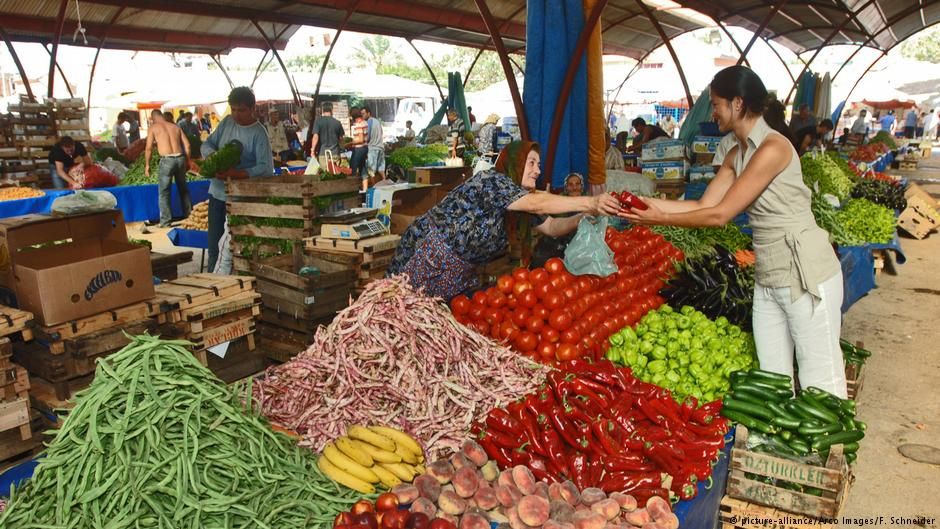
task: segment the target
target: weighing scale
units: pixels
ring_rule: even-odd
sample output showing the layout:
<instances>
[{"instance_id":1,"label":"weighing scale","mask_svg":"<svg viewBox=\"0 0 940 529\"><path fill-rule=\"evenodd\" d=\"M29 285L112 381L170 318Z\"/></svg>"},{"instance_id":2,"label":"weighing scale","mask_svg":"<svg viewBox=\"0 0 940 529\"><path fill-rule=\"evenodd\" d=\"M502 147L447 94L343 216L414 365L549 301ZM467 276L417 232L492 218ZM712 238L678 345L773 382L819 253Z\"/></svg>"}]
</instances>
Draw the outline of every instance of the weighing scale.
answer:
<instances>
[{"instance_id":1,"label":"weighing scale","mask_svg":"<svg viewBox=\"0 0 940 529\"><path fill-rule=\"evenodd\" d=\"M379 220L375 216L378 210L373 208L353 208L321 217L322 221L320 237L339 239L359 240L377 236L387 233L387 227Z\"/></svg>"}]
</instances>

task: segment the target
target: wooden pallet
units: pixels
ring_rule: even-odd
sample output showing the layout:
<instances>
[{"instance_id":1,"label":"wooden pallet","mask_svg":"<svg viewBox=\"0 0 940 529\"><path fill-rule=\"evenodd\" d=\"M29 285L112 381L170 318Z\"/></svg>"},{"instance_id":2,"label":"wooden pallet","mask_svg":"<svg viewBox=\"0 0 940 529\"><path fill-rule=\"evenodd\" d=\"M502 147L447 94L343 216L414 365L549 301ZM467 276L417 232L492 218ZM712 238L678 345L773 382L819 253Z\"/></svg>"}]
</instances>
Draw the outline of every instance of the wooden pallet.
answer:
<instances>
[{"instance_id":1,"label":"wooden pallet","mask_svg":"<svg viewBox=\"0 0 940 529\"><path fill-rule=\"evenodd\" d=\"M0 339L0 370L13 368L12 357L13 351L12 344L9 338L4 337Z\"/></svg>"},{"instance_id":2,"label":"wooden pallet","mask_svg":"<svg viewBox=\"0 0 940 529\"><path fill-rule=\"evenodd\" d=\"M10 430L17 430L21 440L29 439L32 435L30 424L30 401L27 396L23 396L10 401L0 402L0 432L6 432Z\"/></svg>"},{"instance_id":3,"label":"wooden pallet","mask_svg":"<svg viewBox=\"0 0 940 529\"><path fill-rule=\"evenodd\" d=\"M36 333L40 339L48 343L60 341L122 326L149 318L158 314L166 309L160 298L156 297L148 300L110 310L91 316L52 326L41 326L36 329Z\"/></svg>"},{"instance_id":4,"label":"wooden pallet","mask_svg":"<svg viewBox=\"0 0 940 529\"><path fill-rule=\"evenodd\" d=\"M866 371L861 366L854 364L845 364L845 374L847 386L847 397L852 400L857 400L859 394L864 384L864 375Z\"/></svg>"},{"instance_id":5,"label":"wooden pallet","mask_svg":"<svg viewBox=\"0 0 940 529\"><path fill-rule=\"evenodd\" d=\"M837 525L829 519L811 518L793 514L774 508L750 503L727 496L723 496L720 505L719 517L722 529L808 529L812 528L829 529Z\"/></svg>"},{"instance_id":6,"label":"wooden pallet","mask_svg":"<svg viewBox=\"0 0 940 529\"><path fill-rule=\"evenodd\" d=\"M166 308L165 312L176 310L182 310L215 302L245 292L254 290L255 278L248 276L228 276L203 273L188 276L164 283L155 287L157 301Z\"/></svg>"},{"instance_id":7,"label":"wooden pallet","mask_svg":"<svg viewBox=\"0 0 940 529\"><path fill-rule=\"evenodd\" d=\"M230 383L258 373L267 368L270 363L265 356L260 347L256 348L254 334L231 342L224 359L210 353L207 355L208 367L216 376L226 383Z\"/></svg>"},{"instance_id":8,"label":"wooden pallet","mask_svg":"<svg viewBox=\"0 0 940 529\"><path fill-rule=\"evenodd\" d=\"M732 452L727 494L733 498L771 507L795 514L825 518L833 518L839 515L853 477L844 458L841 444L831 448L825 467L801 463L767 454L747 450L748 430L742 425L738 425ZM749 478L746 474L771 478L781 482L812 487L822 491L822 496L816 496Z\"/></svg>"},{"instance_id":9,"label":"wooden pallet","mask_svg":"<svg viewBox=\"0 0 940 529\"><path fill-rule=\"evenodd\" d=\"M43 443L48 426L48 422L38 410L31 410L28 424L31 434L28 438L23 439L19 429L0 432L0 473L20 462L24 459L36 455L44 449Z\"/></svg>"},{"instance_id":10,"label":"wooden pallet","mask_svg":"<svg viewBox=\"0 0 940 529\"><path fill-rule=\"evenodd\" d=\"M14 308L0 305L0 337L4 337L20 333L24 341L30 341L33 337L31 324L34 318L32 313Z\"/></svg>"},{"instance_id":11,"label":"wooden pallet","mask_svg":"<svg viewBox=\"0 0 940 529\"><path fill-rule=\"evenodd\" d=\"M151 252L151 263L153 271L153 275L164 281L176 280L179 276L178 270L180 265L188 263L192 261L193 251L186 251L172 254L164 254L155 252Z\"/></svg>"},{"instance_id":12,"label":"wooden pallet","mask_svg":"<svg viewBox=\"0 0 940 529\"><path fill-rule=\"evenodd\" d=\"M27 370L21 366L15 365L12 368L0 370L0 401L5 402L9 402L20 398L27 397L30 387L30 382Z\"/></svg>"},{"instance_id":13,"label":"wooden pallet","mask_svg":"<svg viewBox=\"0 0 940 529\"><path fill-rule=\"evenodd\" d=\"M195 326L198 322L212 319L233 312L250 308L260 303L260 295L253 290L246 290L225 298L215 298L208 303L190 306L162 314L157 321L161 323L168 323L185 322Z\"/></svg>"},{"instance_id":14,"label":"wooden pallet","mask_svg":"<svg viewBox=\"0 0 940 529\"><path fill-rule=\"evenodd\" d=\"M67 410L73 407L74 403L71 399L74 394L90 385L94 379L94 373L58 383L53 383L38 377L31 377L31 386L30 395L33 407L46 414L55 415L58 410Z\"/></svg>"},{"instance_id":15,"label":"wooden pallet","mask_svg":"<svg viewBox=\"0 0 940 529\"><path fill-rule=\"evenodd\" d=\"M321 237L314 237L305 240L306 249L369 254L375 254L391 250L395 250L400 242L400 235L385 235L358 240L336 239Z\"/></svg>"}]
</instances>

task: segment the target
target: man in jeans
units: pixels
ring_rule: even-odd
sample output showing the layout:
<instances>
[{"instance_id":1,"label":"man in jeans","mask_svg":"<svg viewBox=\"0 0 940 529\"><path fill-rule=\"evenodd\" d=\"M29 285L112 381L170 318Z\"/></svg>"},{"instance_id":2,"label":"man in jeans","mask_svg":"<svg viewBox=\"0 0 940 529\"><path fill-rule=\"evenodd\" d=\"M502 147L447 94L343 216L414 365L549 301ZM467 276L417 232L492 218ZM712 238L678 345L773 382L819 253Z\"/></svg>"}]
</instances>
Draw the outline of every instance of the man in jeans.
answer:
<instances>
[{"instance_id":1,"label":"man in jeans","mask_svg":"<svg viewBox=\"0 0 940 529\"><path fill-rule=\"evenodd\" d=\"M219 256L219 242L223 235L226 217L226 196L225 181L272 176L274 168L272 152L265 126L258 121L255 115L255 96L249 87L235 87L227 98L232 113L221 121L201 147L202 157L208 156L234 140L241 142L242 150L240 161L235 167L219 173L210 180L208 222L208 270L214 270Z\"/></svg>"},{"instance_id":2,"label":"man in jeans","mask_svg":"<svg viewBox=\"0 0 940 529\"><path fill-rule=\"evenodd\" d=\"M374 117L371 111L368 107L362 107L362 117L367 122L368 128L368 139L367 143L368 147L367 168L369 175L371 186L383 180L385 169L384 134L381 120Z\"/></svg>"},{"instance_id":3,"label":"man in jeans","mask_svg":"<svg viewBox=\"0 0 940 529\"><path fill-rule=\"evenodd\" d=\"M175 181L179 193L183 217L187 217L191 209L191 201L186 178L186 173L190 156L190 145L186 136L178 126L172 123L166 122L163 113L158 109L153 109L152 114L152 124L146 141L145 156L145 173L149 178L150 172L150 161L153 146L156 142L159 155L158 174L160 220L160 227L168 227L172 218L171 201L171 185Z\"/></svg>"}]
</instances>

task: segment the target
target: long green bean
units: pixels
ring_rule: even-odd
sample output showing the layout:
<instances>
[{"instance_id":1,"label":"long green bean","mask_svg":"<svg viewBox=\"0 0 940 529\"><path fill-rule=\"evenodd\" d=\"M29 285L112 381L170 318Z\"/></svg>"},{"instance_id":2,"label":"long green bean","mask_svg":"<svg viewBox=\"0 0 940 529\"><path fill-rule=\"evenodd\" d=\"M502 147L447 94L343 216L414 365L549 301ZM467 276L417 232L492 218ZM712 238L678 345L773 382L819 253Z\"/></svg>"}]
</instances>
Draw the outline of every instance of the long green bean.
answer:
<instances>
[{"instance_id":1,"label":"long green bean","mask_svg":"<svg viewBox=\"0 0 940 529\"><path fill-rule=\"evenodd\" d=\"M361 495L336 484L320 473L313 454L296 447L290 438L272 431L265 419L244 408L245 388L225 386L184 348L182 343L140 335L121 351L99 362L94 383L75 397L75 406L50 444L33 477L12 495L6 510L0 516L0 527L34 528L203 527L270 527L275 528L328 527L337 513L348 509Z\"/></svg>"}]
</instances>

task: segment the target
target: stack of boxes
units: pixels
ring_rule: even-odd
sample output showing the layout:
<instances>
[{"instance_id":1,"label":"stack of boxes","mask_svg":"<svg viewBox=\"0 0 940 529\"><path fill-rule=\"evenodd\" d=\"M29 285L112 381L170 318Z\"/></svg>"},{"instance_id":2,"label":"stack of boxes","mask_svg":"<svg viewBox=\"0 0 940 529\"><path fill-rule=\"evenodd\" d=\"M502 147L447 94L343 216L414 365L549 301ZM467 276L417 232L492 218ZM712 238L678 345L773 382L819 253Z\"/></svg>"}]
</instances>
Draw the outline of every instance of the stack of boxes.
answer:
<instances>
[{"instance_id":1,"label":"stack of boxes","mask_svg":"<svg viewBox=\"0 0 940 529\"><path fill-rule=\"evenodd\" d=\"M702 135L694 137L692 145L693 166L690 168L689 182L702 181L707 181L715 176L715 169L713 162L718 146L722 138L721 136L709 136Z\"/></svg>"},{"instance_id":2,"label":"stack of boxes","mask_svg":"<svg viewBox=\"0 0 940 529\"><path fill-rule=\"evenodd\" d=\"M671 198L677 198L683 194L690 167L688 157L687 149L684 142L678 139L659 139L643 145L640 159L641 173L655 182L657 192Z\"/></svg>"}]
</instances>

